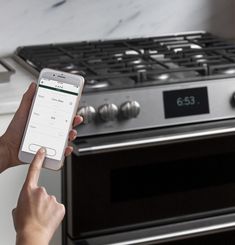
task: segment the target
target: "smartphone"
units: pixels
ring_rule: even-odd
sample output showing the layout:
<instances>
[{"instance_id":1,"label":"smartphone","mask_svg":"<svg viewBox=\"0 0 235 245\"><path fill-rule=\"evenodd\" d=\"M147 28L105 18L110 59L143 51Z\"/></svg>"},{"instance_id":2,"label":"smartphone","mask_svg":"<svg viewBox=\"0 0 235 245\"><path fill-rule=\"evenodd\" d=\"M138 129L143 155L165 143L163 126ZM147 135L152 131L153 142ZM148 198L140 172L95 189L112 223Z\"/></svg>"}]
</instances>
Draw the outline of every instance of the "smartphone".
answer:
<instances>
[{"instance_id":1,"label":"smartphone","mask_svg":"<svg viewBox=\"0 0 235 245\"><path fill-rule=\"evenodd\" d=\"M68 134L72 127L73 118L76 114L84 83L84 77L67 73L50 69L43 69L39 76L37 88L31 107L24 133L19 152L19 158L22 162L31 163L35 154L39 148L44 147L46 150L46 156L43 167L54 170L58 170L63 166L65 149L68 142Z\"/></svg>"}]
</instances>

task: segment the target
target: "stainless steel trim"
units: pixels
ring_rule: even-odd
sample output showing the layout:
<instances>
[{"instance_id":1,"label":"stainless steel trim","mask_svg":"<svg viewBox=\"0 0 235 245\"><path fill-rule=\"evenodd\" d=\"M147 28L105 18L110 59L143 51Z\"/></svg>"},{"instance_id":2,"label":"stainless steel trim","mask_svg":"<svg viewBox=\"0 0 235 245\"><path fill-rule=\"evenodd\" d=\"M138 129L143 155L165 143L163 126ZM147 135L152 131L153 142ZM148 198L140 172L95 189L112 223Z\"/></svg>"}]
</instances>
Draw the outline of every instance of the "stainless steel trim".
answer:
<instances>
[{"instance_id":1,"label":"stainless steel trim","mask_svg":"<svg viewBox=\"0 0 235 245\"><path fill-rule=\"evenodd\" d=\"M102 235L96 236L97 235L86 234L87 238L80 240L76 241L78 245L82 244L97 245L132 245L136 244L140 245L163 244L166 242L177 241L185 240L193 238L226 232L230 231L235 232L235 213L228 213L224 215L213 216L206 218L191 220L183 222L175 223L170 223L166 225L160 226L152 226L148 228L141 229L127 230L122 232L116 233L114 232L106 235Z\"/></svg>"},{"instance_id":2,"label":"stainless steel trim","mask_svg":"<svg viewBox=\"0 0 235 245\"><path fill-rule=\"evenodd\" d=\"M195 235L199 234L206 233L219 230L231 228L235 226L235 220L234 222L224 223L226 224L213 225L205 227L192 229L176 232L149 237L140 239L136 239L122 242L114 243L107 243L103 245L122 245L141 244L145 244L145 243L161 241L172 239L187 237L191 235L197 236Z\"/></svg>"},{"instance_id":3,"label":"stainless steel trim","mask_svg":"<svg viewBox=\"0 0 235 245\"><path fill-rule=\"evenodd\" d=\"M92 152L97 151L107 150L124 148L125 147L131 147L144 145L160 143L166 143L179 140L188 139L192 139L202 137L218 135L231 133L235 133L235 127L232 127L228 128L222 128L209 130L205 130L193 132L169 135L159 136L152 138L143 139L117 143L107 144L94 146L79 148L78 151L80 153Z\"/></svg>"},{"instance_id":4,"label":"stainless steel trim","mask_svg":"<svg viewBox=\"0 0 235 245\"><path fill-rule=\"evenodd\" d=\"M15 74L15 70L7 63L2 59L0 57L0 66L3 67L4 70L0 72L0 82L3 83L8 82L10 81L10 77L14 72Z\"/></svg>"},{"instance_id":5,"label":"stainless steel trim","mask_svg":"<svg viewBox=\"0 0 235 245\"><path fill-rule=\"evenodd\" d=\"M27 70L37 77L39 76L39 71L35 70L37 69L31 66L19 56L17 54L17 49L12 57L14 60Z\"/></svg>"}]
</instances>

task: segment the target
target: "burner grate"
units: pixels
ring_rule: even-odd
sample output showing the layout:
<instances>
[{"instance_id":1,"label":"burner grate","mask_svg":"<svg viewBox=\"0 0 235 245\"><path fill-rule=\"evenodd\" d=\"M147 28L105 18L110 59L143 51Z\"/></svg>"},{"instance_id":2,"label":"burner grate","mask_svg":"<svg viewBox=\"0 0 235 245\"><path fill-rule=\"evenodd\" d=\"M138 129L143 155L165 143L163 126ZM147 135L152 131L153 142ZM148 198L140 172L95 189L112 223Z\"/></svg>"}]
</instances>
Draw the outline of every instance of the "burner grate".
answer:
<instances>
[{"instance_id":1,"label":"burner grate","mask_svg":"<svg viewBox=\"0 0 235 245\"><path fill-rule=\"evenodd\" d=\"M85 91L121 88L137 86L145 86L153 84L160 84L187 81L200 80L209 76L231 76L235 75L235 45L230 42L214 36L208 33L200 33L196 33L166 36L147 38L85 42L36 46L20 47L17 51L17 55L27 63L39 72L42 69L46 67L61 70L75 74L80 74L84 76L86 80Z\"/></svg>"}]
</instances>

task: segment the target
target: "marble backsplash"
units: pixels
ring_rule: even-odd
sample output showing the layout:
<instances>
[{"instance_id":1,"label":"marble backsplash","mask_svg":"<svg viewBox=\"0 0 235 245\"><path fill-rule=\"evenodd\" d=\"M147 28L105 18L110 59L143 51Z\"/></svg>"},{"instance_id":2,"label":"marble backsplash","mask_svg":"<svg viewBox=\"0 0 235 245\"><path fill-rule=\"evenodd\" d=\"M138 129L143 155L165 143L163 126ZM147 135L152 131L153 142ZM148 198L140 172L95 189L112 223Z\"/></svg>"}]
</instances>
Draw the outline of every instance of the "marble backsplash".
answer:
<instances>
[{"instance_id":1,"label":"marble backsplash","mask_svg":"<svg viewBox=\"0 0 235 245\"><path fill-rule=\"evenodd\" d=\"M130 0L44 0L40 1L32 0L0 0L0 56L12 52L17 46L24 45L58 42L66 42L83 40L108 39L128 37L149 36L186 31L201 30L207 30L225 37L235 37L234 19L235 7L235 2L231 0Z\"/></svg>"}]
</instances>

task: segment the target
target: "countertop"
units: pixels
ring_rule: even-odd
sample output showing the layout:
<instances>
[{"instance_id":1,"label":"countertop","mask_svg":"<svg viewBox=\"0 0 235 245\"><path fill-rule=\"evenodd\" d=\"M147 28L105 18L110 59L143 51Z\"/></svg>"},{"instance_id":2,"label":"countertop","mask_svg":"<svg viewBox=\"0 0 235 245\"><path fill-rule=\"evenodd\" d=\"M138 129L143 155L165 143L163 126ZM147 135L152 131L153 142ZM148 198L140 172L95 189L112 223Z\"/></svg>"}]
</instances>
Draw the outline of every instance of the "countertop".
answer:
<instances>
[{"instance_id":1,"label":"countertop","mask_svg":"<svg viewBox=\"0 0 235 245\"><path fill-rule=\"evenodd\" d=\"M36 79L31 73L27 71L15 61L11 57L9 58L4 58L4 61L9 65L14 68L15 72L15 73L11 75L10 81L5 83L0 83L0 115L14 113L17 109L19 105L21 99L24 93L31 82Z\"/></svg>"}]
</instances>

